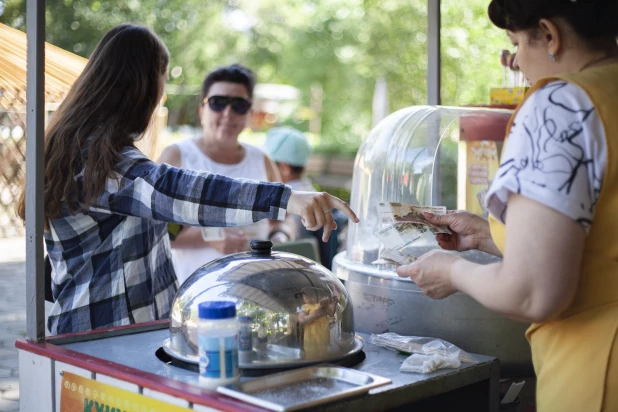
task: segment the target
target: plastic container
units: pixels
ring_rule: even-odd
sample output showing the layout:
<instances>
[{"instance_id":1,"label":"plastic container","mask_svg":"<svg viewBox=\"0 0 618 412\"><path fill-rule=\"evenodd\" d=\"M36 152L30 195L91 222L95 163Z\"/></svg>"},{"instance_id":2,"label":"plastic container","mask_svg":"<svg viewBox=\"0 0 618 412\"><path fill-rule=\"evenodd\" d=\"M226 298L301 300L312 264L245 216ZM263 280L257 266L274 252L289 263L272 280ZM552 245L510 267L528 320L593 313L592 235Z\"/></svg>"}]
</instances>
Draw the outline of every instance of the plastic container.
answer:
<instances>
[{"instance_id":1,"label":"plastic container","mask_svg":"<svg viewBox=\"0 0 618 412\"><path fill-rule=\"evenodd\" d=\"M238 335L239 325L236 316L236 307L234 302L226 301L210 301L199 304L198 308L199 318L198 331L199 361L199 382L201 386L213 390L220 386L236 383L239 379L238 358Z\"/></svg>"},{"instance_id":2,"label":"plastic container","mask_svg":"<svg viewBox=\"0 0 618 412\"><path fill-rule=\"evenodd\" d=\"M252 352L253 348L252 323L253 320L251 316L238 316L239 328L239 358L242 363L246 363L251 362Z\"/></svg>"}]
</instances>

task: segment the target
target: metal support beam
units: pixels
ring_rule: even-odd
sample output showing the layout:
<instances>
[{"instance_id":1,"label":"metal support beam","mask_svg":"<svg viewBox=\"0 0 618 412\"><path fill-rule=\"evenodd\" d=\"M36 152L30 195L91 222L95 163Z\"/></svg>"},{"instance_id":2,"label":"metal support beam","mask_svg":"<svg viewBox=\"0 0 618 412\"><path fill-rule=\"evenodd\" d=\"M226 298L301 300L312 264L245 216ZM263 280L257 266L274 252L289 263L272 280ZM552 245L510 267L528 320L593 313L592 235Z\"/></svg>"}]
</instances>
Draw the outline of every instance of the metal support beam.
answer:
<instances>
[{"instance_id":1,"label":"metal support beam","mask_svg":"<svg viewBox=\"0 0 618 412\"><path fill-rule=\"evenodd\" d=\"M27 323L27 338L32 341L42 341L45 337L43 232L44 174L44 56L45 24L45 0L27 0L27 74L26 163L26 297Z\"/></svg>"},{"instance_id":2,"label":"metal support beam","mask_svg":"<svg viewBox=\"0 0 618 412\"><path fill-rule=\"evenodd\" d=\"M427 101L429 105L441 105L440 93L441 73L440 50L440 29L441 23L440 0L427 0L428 9L427 18L428 25L427 32L427 56L428 60L427 73Z\"/></svg>"}]
</instances>

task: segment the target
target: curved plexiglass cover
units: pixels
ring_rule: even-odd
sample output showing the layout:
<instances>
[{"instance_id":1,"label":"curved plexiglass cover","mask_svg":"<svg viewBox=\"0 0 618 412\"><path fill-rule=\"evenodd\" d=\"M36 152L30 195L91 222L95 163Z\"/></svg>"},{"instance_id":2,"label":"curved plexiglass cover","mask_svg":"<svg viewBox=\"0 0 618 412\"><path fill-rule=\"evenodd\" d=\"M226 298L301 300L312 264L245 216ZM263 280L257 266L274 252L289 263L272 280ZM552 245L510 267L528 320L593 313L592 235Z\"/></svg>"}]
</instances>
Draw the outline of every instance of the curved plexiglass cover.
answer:
<instances>
[{"instance_id":1,"label":"curved plexiglass cover","mask_svg":"<svg viewBox=\"0 0 618 412\"><path fill-rule=\"evenodd\" d=\"M376 207L379 202L397 202L428 206L445 206L449 209L470 209L469 202L462 202L467 180L477 172L481 178L488 162L477 165L478 170L467 170L471 165L465 157L467 153L490 157L496 165L507 123L513 111L500 109L472 108L457 108L434 106L414 106L397 111L381 121L364 140L356 157L350 205L360 219L360 224L349 225L347 244L347 259L355 263L369 264L379 258L381 243L375 233L384 226L379 220ZM412 254L417 256L436 246L433 236L429 234L414 243ZM465 139L476 142L474 146L461 144ZM480 204L479 200L471 199Z\"/></svg>"},{"instance_id":2,"label":"curved plexiglass cover","mask_svg":"<svg viewBox=\"0 0 618 412\"><path fill-rule=\"evenodd\" d=\"M198 363L198 306L202 301L225 300L236 302L238 316L250 316L252 351L239 353L239 363L242 368L279 368L344 358L361 350L363 345L354 336L352 305L344 285L325 267L306 258L290 253L272 251L268 248L229 255L204 265L191 275L178 291L173 303L170 319L170 338L163 347L168 353L178 359L193 363Z\"/></svg>"}]
</instances>

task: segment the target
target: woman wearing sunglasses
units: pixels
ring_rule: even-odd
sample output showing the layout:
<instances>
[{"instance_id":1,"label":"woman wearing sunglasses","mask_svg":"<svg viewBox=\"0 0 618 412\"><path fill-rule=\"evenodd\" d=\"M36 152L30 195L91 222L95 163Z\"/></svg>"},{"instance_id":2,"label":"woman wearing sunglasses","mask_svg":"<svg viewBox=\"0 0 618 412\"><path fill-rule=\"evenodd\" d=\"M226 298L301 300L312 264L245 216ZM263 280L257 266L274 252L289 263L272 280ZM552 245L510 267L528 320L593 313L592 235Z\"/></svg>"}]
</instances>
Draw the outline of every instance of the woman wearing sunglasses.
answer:
<instances>
[{"instance_id":1,"label":"woman wearing sunglasses","mask_svg":"<svg viewBox=\"0 0 618 412\"><path fill-rule=\"evenodd\" d=\"M45 137L45 186L44 211L46 227L44 237L52 269L52 290L55 301L47 322L51 334L72 333L167 318L178 284L172 263L167 221L192 226L231 226L248 224L263 219L284 219L286 214L301 215L309 228L315 230L323 226L326 240L335 226L329 209L341 208L357 223L357 218L344 202L325 193L292 192L286 185L248 180L233 179L207 172L197 172L154 163L135 147L134 142L144 134L161 99L166 80L169 57L165 45L148 29L128 24L114 27L101 40L62 104L50 120ZM23 195L18 205L19 216L25 217L25 201Z\"/></svg>"},{"instance_id":2,"label":"woman wearing sunglasses","mask_svg":"<svg viewBox=\"0 0 618 412\"><path fill-rule=\"evenodd\" d=\"M218 68L207 75L203 81L198 111L203 131L201 135L183 141L166 148L159 159L159 163L165 163L179 168L211 172L234 178L247 178L275 182L281 182L276 165L257 147L238 142L239 135L247 125L250 112L256 79L252 71L245 67L236 64ZM203 236L201 228L185 227L172 242L174 266L178 279L181 284L200 266L223 255L247 250L250 240L267 240L270 233L283 233L284 229L282 222L270 220L262 220L247 226L221 229L215 238Z\"/></svg>"}]
</instances>

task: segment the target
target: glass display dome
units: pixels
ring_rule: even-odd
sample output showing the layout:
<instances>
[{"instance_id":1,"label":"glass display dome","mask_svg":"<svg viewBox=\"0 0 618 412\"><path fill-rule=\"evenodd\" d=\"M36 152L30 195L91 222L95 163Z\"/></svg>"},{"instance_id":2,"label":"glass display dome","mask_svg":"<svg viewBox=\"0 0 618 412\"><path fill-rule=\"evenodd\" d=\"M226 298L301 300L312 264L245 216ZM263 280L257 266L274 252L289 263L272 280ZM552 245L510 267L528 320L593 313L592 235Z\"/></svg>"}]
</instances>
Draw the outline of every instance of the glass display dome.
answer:
<instances>
[{"instance_id":1,"label":"glass display dome","mask_svg":"<svg viewBox=\"0 0 618 412\"><path fill-rule=\"evenodd\" d=\"M378 202L397 202L431 206L445 206L449 209L465 209L482 214L480 199L471 199L479 207L466 207L467 180L482 188L485 173L484 187L486 191L490 178L491 167L487 167L487 162L475 165L467 154L470 150L482 157L492 157L496 165L505 129L512 112L508 110L480 108L457 108L433 106L413 106L393 113L378 124L365 139L356 158L350 205L360 219L360 223L349 227L347 243L347 258L354 262L368 264L378 258L380 241L375 234L382 227L376 209ZM425 238L414 243L416 248L430 247L432 239Z\"/></svg>"},{"instance_id":2,"label":"glass display dome","mask_svg":"<svg viewBox=\"0 0 618 412\"><path fill-rule=\"evenodd\" d=\"M397 277L392 265L374 265L381 251L381 242L375 234L383 225L378 216L377 204L381 202L397 202L428 206L444 206L448 209L464 209L480 215L486 214L483 205L484 196L499 165L499 154L512 111L483 108L454 108L434 106L421 106L403 109L390 115L377 125L365 139L356 157L350 205L360 218L360 223L349 225L347 250L338 254L333 261L333 270L344 283L354 307L355 330L365 333L392 332L407 336L424 336L444 339L467 351L499 357L504 376L533 376L530 350L524 335L527 325L512 321L487 309L462 292L441 300L430 300L410 279ZM419 256L438 245L430 231L404 249L404 253ZM480 251L468 251L461 254L468 259L481 263L496 262L499 258Z\"/></svg>"}]
</instances>

